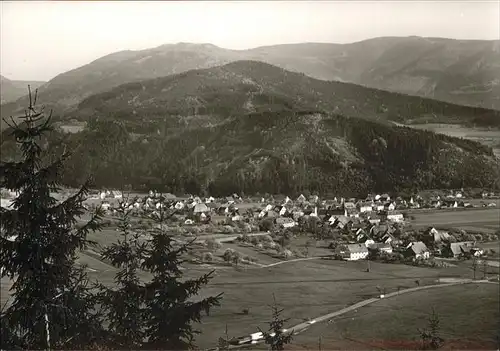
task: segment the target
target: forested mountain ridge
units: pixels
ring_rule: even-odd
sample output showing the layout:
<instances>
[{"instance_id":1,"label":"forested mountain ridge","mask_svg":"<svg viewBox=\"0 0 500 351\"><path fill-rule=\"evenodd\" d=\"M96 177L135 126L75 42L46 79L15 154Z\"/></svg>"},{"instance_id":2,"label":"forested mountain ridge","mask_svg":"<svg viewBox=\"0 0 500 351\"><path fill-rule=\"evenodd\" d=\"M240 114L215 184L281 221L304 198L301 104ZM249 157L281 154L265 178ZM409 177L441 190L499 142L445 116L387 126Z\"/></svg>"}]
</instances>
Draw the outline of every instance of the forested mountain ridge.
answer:
<instances>
[{"instance_id":1,"label":"forested mountain ridge","mask_svg":"<svg viewBox=\"0 0 500 351\"><path fill-rule=\"evenodd\" d=\"M237 61L222 66L185 72L165 77L122 85L104 93L94 95L82 101L71 113L74 118L85 120L90 116L107 117L139 121L143 124L169 116L182 116L215 122L216 120L238 114L286 108L290 110L301 109L312 109L379 121L393 121L401 123L422 123L429 122L452 123L500 127L500 111L456 105L423 98L387 92L348 83L318 80L299 73L291 72L269 64L257 61Z\"/></svg>"},{"instance_id":2,"label":"forested mountain ridge","mask_svg":"<svg viewBox=\"0 0 500 351\"><path fill-rule=\"evenodd\" d=\"M53 132L47 145L54 155L66 145L75 152L68 161L64 177L66 185L72 186L92 174L95 186L120 188L129 184L134 189L154 188L175 193L209 193L215 196L236 192L248 194L263 193L279 193L296 194L306 190L345 196L363 196L372 191L398 191L433 188L458 188L463 187L498 188L500 180L499 164L489 148L475 142L408 128L391 126L356 118L352 118L315 111L281 111L250 113L231 117L217 125L188 128L174 135L162 132L138 136L125 121L92 120L83 132L72 134ZM2 156L14 156L7 140Z\"/></svg>"}]
</instances>

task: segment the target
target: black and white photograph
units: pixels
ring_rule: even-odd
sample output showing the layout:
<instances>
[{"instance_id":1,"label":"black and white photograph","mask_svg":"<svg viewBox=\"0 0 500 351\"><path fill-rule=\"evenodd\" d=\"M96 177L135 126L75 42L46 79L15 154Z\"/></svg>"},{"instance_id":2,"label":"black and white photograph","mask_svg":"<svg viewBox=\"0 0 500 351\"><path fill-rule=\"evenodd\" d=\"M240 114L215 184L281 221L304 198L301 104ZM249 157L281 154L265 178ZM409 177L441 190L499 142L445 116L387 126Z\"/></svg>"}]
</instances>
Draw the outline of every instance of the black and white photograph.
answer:
<instances>
[{"instance_id":1,"label":"black and white photograph","mask_svg":"<svg viewBox=\"0 0 500 351\"><path fill-rule=\"evenodd\" d=\"M254 350L318 351L341 350L499 350L500 335L500 0L294 1L0 1L0 285L0 350L195 350L199 351Z\"/></svg>"}]
</instances>

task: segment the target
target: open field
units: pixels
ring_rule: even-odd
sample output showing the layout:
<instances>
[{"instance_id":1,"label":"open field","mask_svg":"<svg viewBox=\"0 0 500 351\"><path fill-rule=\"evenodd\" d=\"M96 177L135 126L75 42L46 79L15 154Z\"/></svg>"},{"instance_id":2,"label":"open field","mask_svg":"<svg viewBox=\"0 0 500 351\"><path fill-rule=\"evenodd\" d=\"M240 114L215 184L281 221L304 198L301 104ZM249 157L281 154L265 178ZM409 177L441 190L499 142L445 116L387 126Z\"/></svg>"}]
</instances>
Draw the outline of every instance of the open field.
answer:
<instances>
[{"instance_id":1,"label":"open field","mask_svg":"<svg viewBox=\"0 0 500 351\"><path fill-rule=\"evenodd\" d=\"M443 348L468 349L495 349L500 335L498 331L499 307L499 284L467 284L414 292L379 301L334 319L332 323L325 323L314 325L304 332L294 337L293 346L289 349L317 349L318 341L321 335L322 349L358 349L389 349L418 348L419 338L418 328L422 329L427 327L427 318L433 307L439 315L442 335L449 342Z\"/></svg>"},{"instance_id":2,"label":"open field","mask_svg":"<svg viewBox=\"0 0 500 351\"><path fill-rule=\"evenodd\" d=\"M445 134L450 136L473 140L492 147L495 154L500 158L500 130L473 128L468 128L460 125L444 124L416 124L412 125L409 125L409 127L428 130L436 133Z\"/></svg>"},{"instance_id":3,"label":"open field","mask_svg":"<svg viewBox=\"0 0 500 351\"><path fill-rule=\"evenodd\" d=\"M458 228L467 230L490 233L495 233L496 230L500 229L500 208L493 208L489 209L455 211L450 211L442 210L434 212L418 213L411 213L416 218L410 222L416 227L424 227L433 226L443 228Z\"/></svg>"},{"instance_id":4,"label":"open field","mask_svg":"<svg viewBox=\"0 0 500 351\"><path fill-rule=\"evenodd\" d=\"M216 276L202 294L213 294L225 292L221 307L214 309L210 316L204 319L199 328L203 333L197 338L199 347L212 347L217 341L218 337L223 335L226 322L230 336L246 335L257 331L258 327L265 328L271 314L268 304L272 301L273 292L281 306L285 308L290 319L287 324L294 325L302 322L307 318L312 318L378 295L377 286L384 288L389 292L397 291L398 287L404 288L416 286L415 280L419 279L421 285L433 284L441 277L472 277L470 270L464 267L455 267L439 269L421 268L412 266L371 263L371 272L366 272L367 262L348 262L328 260L312 260L287 263L267 268L249 268L241 271L231 270L218 270ZM243 308L248 308L250 312L246 315L242 313Z\"/></svg>"}]
</instances>

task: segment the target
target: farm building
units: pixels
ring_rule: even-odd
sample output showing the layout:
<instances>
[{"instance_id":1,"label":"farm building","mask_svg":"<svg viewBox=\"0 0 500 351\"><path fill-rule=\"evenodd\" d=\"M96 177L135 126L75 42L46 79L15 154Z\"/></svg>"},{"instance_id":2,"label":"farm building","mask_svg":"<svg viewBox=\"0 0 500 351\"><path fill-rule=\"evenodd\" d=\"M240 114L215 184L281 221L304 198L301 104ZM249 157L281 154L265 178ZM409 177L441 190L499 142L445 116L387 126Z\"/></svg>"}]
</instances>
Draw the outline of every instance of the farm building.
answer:
<instances>
[{"instance_id":1,"label":"farm building","mask_svg":"<svg viewBox=\"0 0 500 351\"><path fill-rule=\"evenodd\" d=\"M406 256L412 256L417 259L426 259L430 258L430 252L426 245L422 242L420 241L418 242L411 242L411 243L407 245L405 253Z\"/></svg>"},{"instance_id":2,"label":"farm building","mask_svg":"<svg viewBox=\"0 0 500 351\"><path fill-rule=\"evenodd\" d=\"M363 244L348 244L346 245L341 245L337 248L336 253L340 255L343 259L348 260L356 260L365 259L368 255L369 252L367 247Z\"/></svg>"},{"instance_id":3,"label":"farm building","mask_svg":"<svg viewBox=\"0 0 500 351\"><path fill-rule=\"evenodd\" d=\"M443 256L450 257L458 258L462 255L467 255L469 254L474 256L478 256L482 255L483 251L476 247L475 243L471 241L463 242L450 243L449 245L442 249Z\"/></svg>"}]
</instances>

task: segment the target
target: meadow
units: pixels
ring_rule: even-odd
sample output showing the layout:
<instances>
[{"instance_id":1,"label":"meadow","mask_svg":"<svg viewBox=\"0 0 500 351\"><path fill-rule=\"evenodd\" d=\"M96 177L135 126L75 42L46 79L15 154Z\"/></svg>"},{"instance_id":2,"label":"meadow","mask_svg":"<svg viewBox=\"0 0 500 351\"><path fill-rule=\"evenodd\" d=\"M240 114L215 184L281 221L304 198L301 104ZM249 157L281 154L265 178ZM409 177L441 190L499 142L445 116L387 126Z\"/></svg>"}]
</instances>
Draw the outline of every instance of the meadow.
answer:
<instances>
[{"instance_id":1,"label":"meadow","mask_svg":"<svg viewBox=\"0 0 500 351\"><path fill-rule=\"evenodd\" d=\"M499 284L467 284L414 292L379 301L334 319L331 323L324 323L311 326L308 331L300 334L295 337L291 350L308 349L317 349L320 336L323 349L334 350L348 349L350 350L419 348L420 336L418 329L423 329L428 327L427 319L433 307L440 318L441 335L445 340L444 349L496 349L499 336L498 321L500 316L499 295Z\"/></svg>"},{"instance_id":2,"label":"meadow","mask_svg":"<svg viewBox=\"0 0 500 351\"><path fill-rule=\"evenodd\" d=\"M411 223L415 228L432 226L440 228L456 228L471 231L483 232L492 234L500 229L500 208L496 207L495 208L467 210L443 210L428 212L419 212L415 211L412 215L414 218Z\"/></svg>"},{"instance_id":3,"label":"meadow","mask_svg":"<svg viewBox=\"0 0 500 351\"><path fill-rule=\"evenodd\" d=\"M408 125L413 128L429 130L436 133L445 134L449 136L473 140L492 147L495 154L500 158L500 130L477 128L470 128L459 125L447 124L420 124Z\"/></svg>"},{"instance_id":4,"label":"meadow","mask_svg":"<svg viewBox=\"0 0 500 351\"><path fill-rule=\"evenodd\" d=\"M472 278L470 270L465 267L452 267L435 269L401 265L370 263L370 272L366 272L367 262L349 262L329 260L312 260L308 261L290 262L267 268L225 269L216 271L216 276L202 293L202 296L224 292L222 304L219 308L215 308L199 327L202 332L197 338L199 347L211 347L215 345L219 337L223 336L226 323L230 336L243 336L258 331L258 327L266 328L271 318L270 304L274 293L280 306L285 309L285 317L290 318L286 325L294 325L315 317L338 310L363 300L377 296L380 292L378 288L385 289L387 293L416 286L416 279L422 285L435 284L439 278L450 277ZM244 308L249 310L248 314L243 313Z\"/></svg>"}]
</instances>

